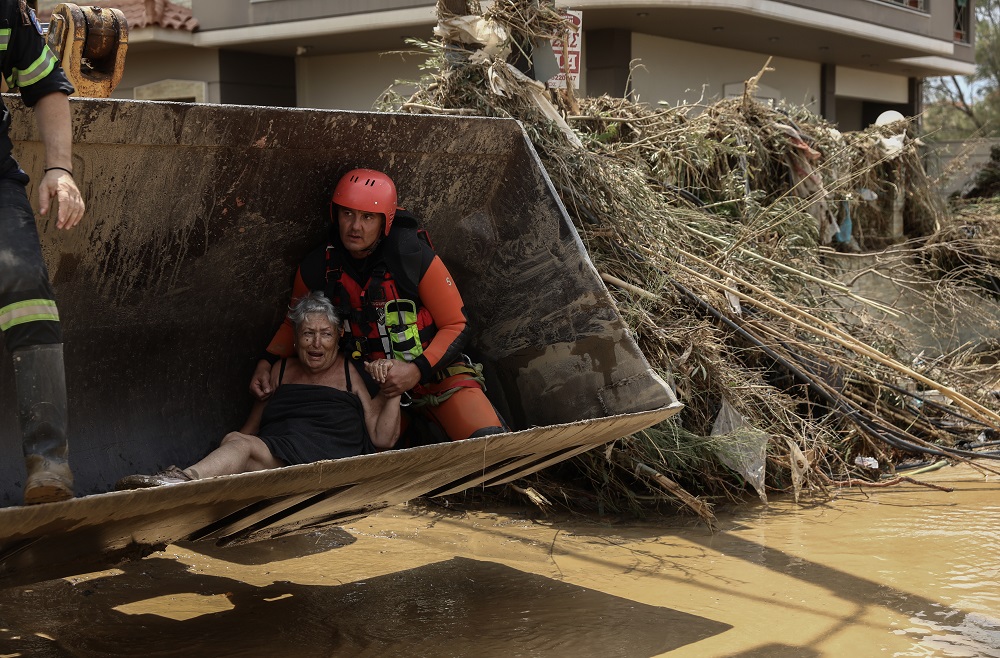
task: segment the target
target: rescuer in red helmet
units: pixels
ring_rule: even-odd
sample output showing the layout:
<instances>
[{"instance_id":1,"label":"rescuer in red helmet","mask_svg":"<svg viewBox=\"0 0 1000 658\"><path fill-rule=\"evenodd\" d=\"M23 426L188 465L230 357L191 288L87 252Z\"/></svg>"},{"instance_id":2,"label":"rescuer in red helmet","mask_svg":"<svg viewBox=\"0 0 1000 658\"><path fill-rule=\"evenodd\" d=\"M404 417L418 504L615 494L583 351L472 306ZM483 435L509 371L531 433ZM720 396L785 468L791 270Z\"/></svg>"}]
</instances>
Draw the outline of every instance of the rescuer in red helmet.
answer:
<instances>
[{"instance_id":1,"label":"rescuer in red helmet","mask_svg":"<svg viewBox=\"0 0 1000 658\"><path fill-rule=\"evenodd\" d=\"M395 183L383 172L357 168L343 175L334 190L330 204L330 216L335 228L330 242L307 255L297 272L293 289L293 300L320 289L348 317L349 327L345 348L354 359L390 359L390 365L381 391L386 395L408 395L410 421L417 414L437 437L428 437L425 432L407 432L398 447L437 440L458 440L499 433L508 430L485 394L481 366L470 361L462 352L470 334L463 301L452 277L413 216L398 207ZM269 374L274 359L292 354L294 333L287 319L271 341L252 378L250 390L259 399L266 399L271 393Z\"/></svg>"}]
</instances>

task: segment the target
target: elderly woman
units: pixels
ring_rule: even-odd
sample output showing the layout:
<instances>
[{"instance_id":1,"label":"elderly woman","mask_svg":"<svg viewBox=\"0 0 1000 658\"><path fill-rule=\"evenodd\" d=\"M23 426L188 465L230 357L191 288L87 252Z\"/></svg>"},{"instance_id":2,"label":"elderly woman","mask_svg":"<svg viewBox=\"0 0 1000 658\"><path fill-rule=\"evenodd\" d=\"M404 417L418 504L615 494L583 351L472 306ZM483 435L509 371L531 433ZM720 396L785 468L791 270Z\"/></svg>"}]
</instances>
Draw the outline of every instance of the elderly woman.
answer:
<instances>
[{"instance_id":1,"label":"elderly woman","mask_svg":"<svg viewBox=\"0 0 1000 658\"><path fill-rule=\"evenodd\" d=\"M129 475L117 483L116 489L142 488L216 476L372 453L393 447L399 435L400 421L400 396L386 396L381 390L372 398L355 363L341 352L339 345L343 332L342 323L331 303L321 292L312 292L301 299L288 314L295 327L295 348L297 357L276 361L271 372L271 383L274 393L267 402L257 402L243 428L225 436L219 447L199 462L183 470L173 466L156 475ZM381 359L365 364L365 369L377 383L384 383L392 361Z\"/></svg>"}]
</instances>

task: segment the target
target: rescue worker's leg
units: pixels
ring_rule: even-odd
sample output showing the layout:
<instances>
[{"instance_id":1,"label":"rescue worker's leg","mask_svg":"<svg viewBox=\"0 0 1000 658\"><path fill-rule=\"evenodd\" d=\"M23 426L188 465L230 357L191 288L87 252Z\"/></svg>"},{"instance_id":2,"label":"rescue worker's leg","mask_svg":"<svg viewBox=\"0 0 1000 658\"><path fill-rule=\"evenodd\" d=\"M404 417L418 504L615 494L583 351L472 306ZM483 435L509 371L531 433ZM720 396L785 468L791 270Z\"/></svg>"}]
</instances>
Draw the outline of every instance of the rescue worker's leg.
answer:
<instances>
[{"instance_id":1,"label":"rescue worker's leg","mask_svg":"<svg viewBox=\"0 0 1000 658\"><path fill-rule=\"evenodd\" d=\"M444 431L450 440L455 441L502 433L509 430L479 384L465 375L455 375L430 388L436 390L445 391L458 386L457 390L439 404L422 406L420 410L435 421Z\"/></svg>"},{"instance_id":2,"label":"rescue worker's leg","mask_svg":"<svg viewBox=\"0 0 1000 658\"><path fill-rule=\"evenodd\" d=\"M27 475L24 504L55 502L73 497L72 476L68 463L67 422L67 405L61 333L56 306L41 252L34 218L23 185L17 181L0 180L0 324L7 350L12 354L17 395L18 418L21 427Z\"/></svg>"},{"instance_id":3,"label":"rescue worker's leg","mask_svg":"<svg viewBox=\"0 0 1000 658\"><path fill-rule=\"evenodd\" d=\"M401 423L400 436L393 449L401 449L446 442L450 440L443 430L432 417L422 411L420 407L412 407L406 406L401 415Z\"/></svg>"},{"instance_id":4,"label":"rescue worker's leg","mask_svg":"<svg viewBox=\"0 0 1000 658\"><path fill-rule=\"evenodd\" d=\"M25 485L24 502L30 504L61 501L73 497L73 479L68 462L67 421L67 406L62 344L31 346L14 352L13 357L18 403L18 415L22 431L27 478Z\"/></svg>"}]
</instances>

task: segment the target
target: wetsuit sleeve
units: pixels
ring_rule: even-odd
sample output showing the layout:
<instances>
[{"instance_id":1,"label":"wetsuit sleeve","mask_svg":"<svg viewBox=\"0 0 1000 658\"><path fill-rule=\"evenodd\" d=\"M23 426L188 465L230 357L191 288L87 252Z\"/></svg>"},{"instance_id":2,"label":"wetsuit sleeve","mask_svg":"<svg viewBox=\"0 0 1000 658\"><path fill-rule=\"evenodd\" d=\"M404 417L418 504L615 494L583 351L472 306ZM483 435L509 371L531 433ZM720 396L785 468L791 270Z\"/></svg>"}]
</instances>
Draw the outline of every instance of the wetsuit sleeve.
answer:
<instances>
[{"instance_id":1,"label":"wetsuit sleeve","mask_svg":"<svg viewBox=\"0 0 1000 658\"><path fill-rule=\"evenodd\" d=\"M22 99L26 106L31 107L41 98L53 92L60 92L68 95L74 93L74 88L67 79L56 56L46 44L33 11L29 11L29 17L22 16L17 2L8 2L5 30L0 29L0 41L6 40L7 56L3 58L3 67L2 74L9 89L20 89Z\"/></svg>"},{"instance_id":2,"label":"wetsuit sleeve","mask_svg":"<svg viewBox=\"0 0 1000 658\"><path fill-rule=\"evenodd\" d=\"M286 312L285 317L261 358L273 363L279 359L292 356L295 336L294 327ZM310 289L305 282L302 273L302 267L297 270L293 286L290 308L303 296L309 293Z\"/></svg>"},{"instance_id":3,"label":"wetsuit sleeve","mask_svg":"<svg viewBox=\"0 0 1000 658\"><path fill-rule=\"evenodd\" d=\"M322 245L306 255L296 271L292 287L291 299L288 308L292 307L304 296L313 290L323 290L326 276L325 263L326 245ZM293 357L294 349L294 326L286 314L284 319L260 358L268 361L273 364L280 358Z\"/></svg>"},{"instance_id":4,"label":"wetsuit sleeve","mask_svg":"<svg viewBox=\"0 0 1000 658\"><path fill-rule=\"evenodd\" d=\"M421 303L430 313L436 327L437 331L422 355L413 362L421 369L422 381L429 381L434 372L453 363L460 355L469 338L469 328L462 298L448 270L440 258L435 255L431 263L421 278L418 287L418 292Z\"/></svg>"}]
</instances>

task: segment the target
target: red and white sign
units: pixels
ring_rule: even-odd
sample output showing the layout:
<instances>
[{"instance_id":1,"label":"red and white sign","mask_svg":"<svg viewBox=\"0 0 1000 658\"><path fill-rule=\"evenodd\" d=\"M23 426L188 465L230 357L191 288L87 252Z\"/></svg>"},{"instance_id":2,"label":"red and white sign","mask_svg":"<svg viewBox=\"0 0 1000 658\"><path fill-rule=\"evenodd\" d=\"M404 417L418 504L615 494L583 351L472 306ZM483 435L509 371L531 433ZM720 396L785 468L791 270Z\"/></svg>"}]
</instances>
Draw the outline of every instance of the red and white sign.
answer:
<instances>
[{"instance_id":1,"label":"red and white sign","mask_svg":"<svg viewBox=\"0 0 1000 658\"><path fill-rule=\"evenodd\" d=\"M547 84L548 88L566 88L567 74L571 81L574 89L579 89L579 77L581 65L582 19L582 12L566 10L562 13L571 23L573 27L564 38L551 40L553 51L559 71L558 74L548 79Z\"/></svg>"}]
</instances>

